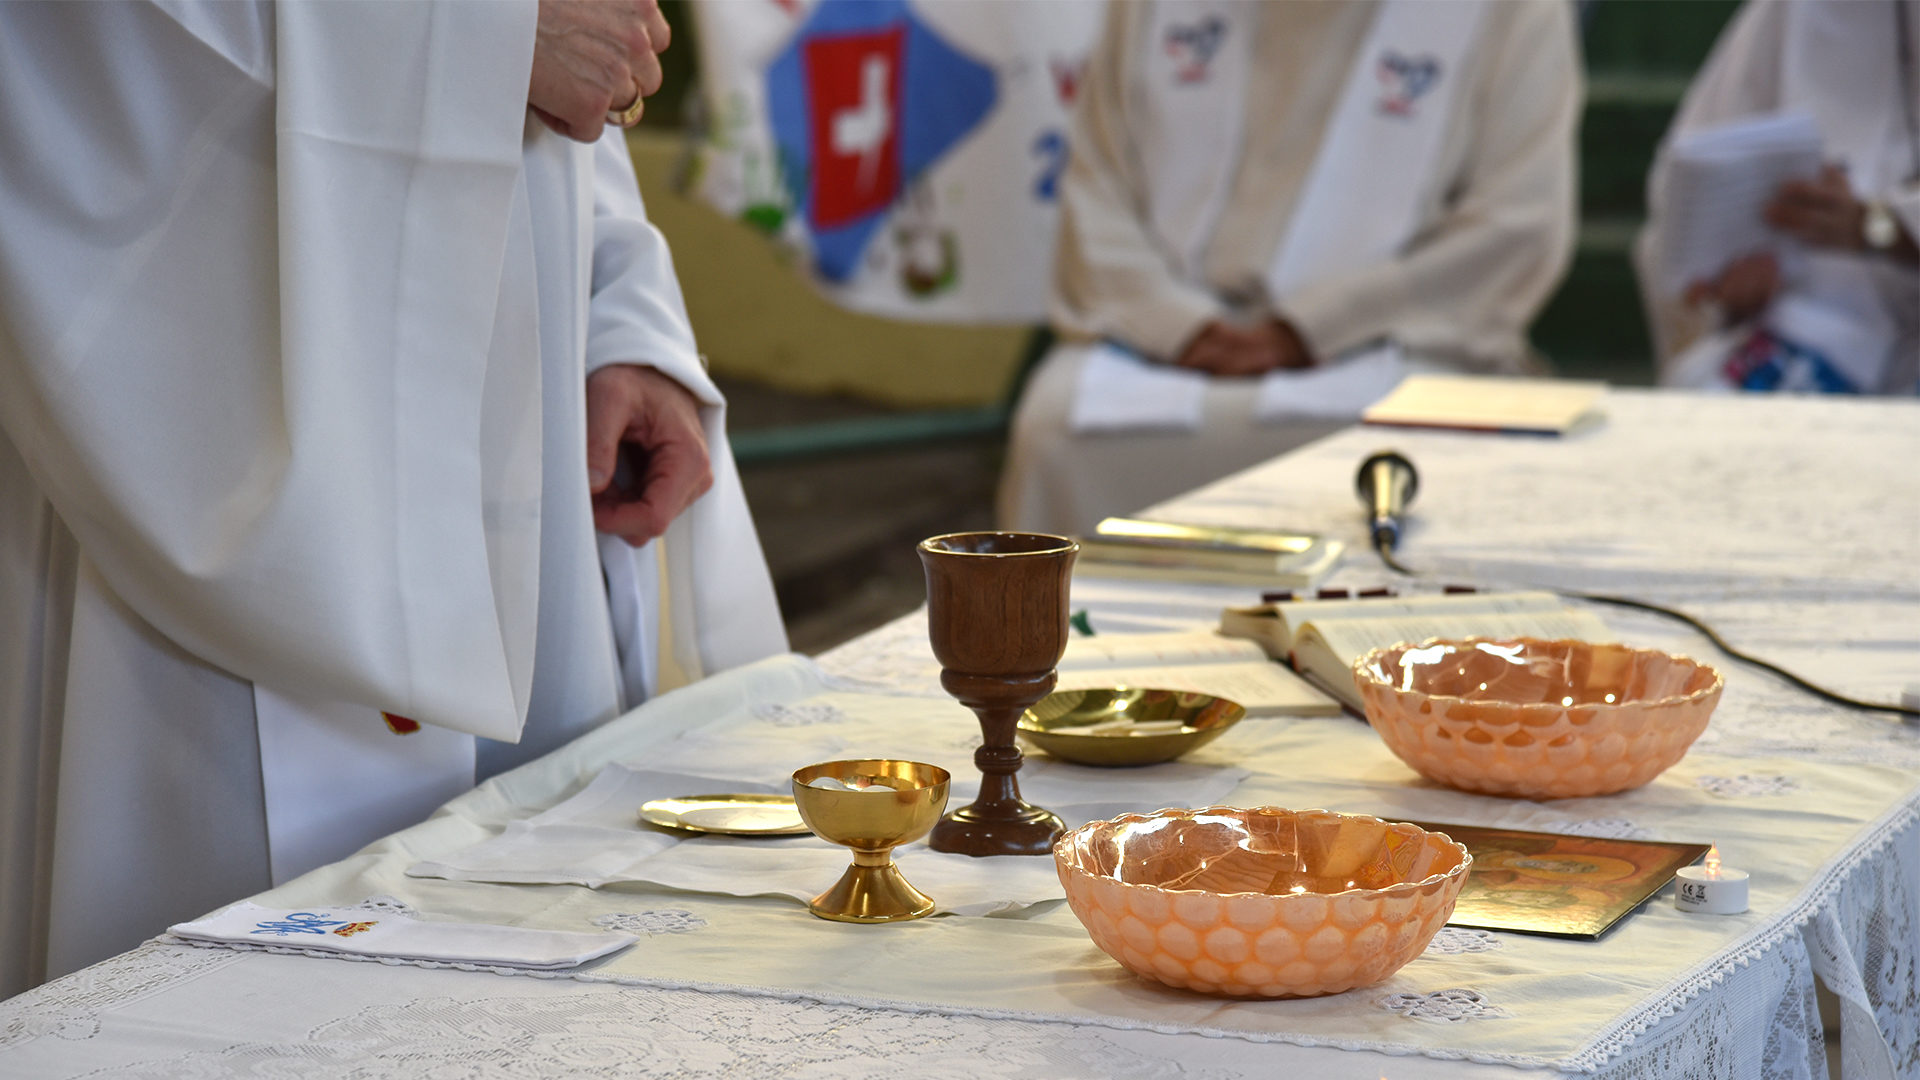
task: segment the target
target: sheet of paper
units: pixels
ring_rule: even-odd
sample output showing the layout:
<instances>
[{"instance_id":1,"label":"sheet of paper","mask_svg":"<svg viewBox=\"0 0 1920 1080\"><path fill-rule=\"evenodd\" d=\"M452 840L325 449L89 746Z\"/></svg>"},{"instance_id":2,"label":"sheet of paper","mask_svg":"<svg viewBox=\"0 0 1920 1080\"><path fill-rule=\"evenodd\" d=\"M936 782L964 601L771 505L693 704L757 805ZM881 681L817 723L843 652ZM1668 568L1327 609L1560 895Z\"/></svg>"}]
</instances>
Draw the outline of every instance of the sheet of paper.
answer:
<instances>
[{"instance_id":1,"label":"sheet of paper","mask_svg":"<svg viewBox=\"0 0 1920 1080\"><path fill-rule=\"evenodd\" d=\"M1667 203L1661 209L1660 251L1661 287L1668 295L1680 295L1691 282L1716 275L1733 257L1759 250L1796 253L1795 245L1765 224L1761 212L1783 181L1814 177L1821 164L1822 145L1818 128L1810 117L1799 114L1773 114L1692 132L1675 139L1668 151Z\"/></svg>"},{"instance_id":2,"label":"sheet of paper","mask_svg":"<svg viewBox=\"0 0 1920 1080\"><path fill-rule=\"evenodd\" d=\"M1136 430L1194 431L1201 427L1208 376L1196 371L1147 361L1108 343L1088 346L1088 356L1082 368L1069 417L1070 429L1077 434Z\"/></svg>"},{"instance_id":3,"label":"sheet of paper","mask_svg":"<svg viewBox=\"0 0 1920 1080\"><path fill-rule=\"evenodd\" d=\"M1603 382L1450 375L1413 375L1403 380L1393 392L1364 411L1361 418L1367 423L1543 433L1565 433L1587 415L1607 390Z\"/></svg>"},{"instance_id":4,"label":"sheet of paper","mask_svg":"<svg viewBox=\"0 0 1920 1080\"><path fill-rule=\"evenodd\" d=\"M1327 365L1310 369L1273 371L1262 377L1254 409L1255 420L1268 423L1303 417L1351 419L1394 389L1403 378L1416 371L1433 370L1432 366L1408 361L1399 345L1389 342L1372 346Z\"/></svg>"},{"instance_id":5,"label":"sheet of paper","mask_svg":"<svg viewBox=\"0 0 1920 1080\"><path fill-rule=\"evenodd\" d=\"M1277 604L1275 609L1290 633L1309 621L1323 623L1339 620L1392 618L1406 616L1427 618L1499 612L1557 612L1567 608L1566 601L1554 593L1542 591L1486 592L1316 600L1309 599Z\"/></svg>"},{"instance_id":6,"label":"sheet of paper","mask_svg":"<svg viewBox=\"0 0 1920 1080\"><path fill-rule=\"evenodd\" d=\"M1123 685L1205 694L1228 699L1247 708L1252 714L1331 715L1339 712L1338 704L1289 670L1261 655L1260 659L1241 662L1061 671L1057 689L1096 689Z\"/></svg>"},{"instance_id":7,"label":"sheet of paper","mask_svg":"<svg viewBox=\"0 0 1920 1080\"><path fill-rule=\"evenodd\" d=\"M1256 643L1225 637L1208 630L1165 633L1131 634L1105 634L1071 639L1058 666L1064 680L1068 673L1082 670L1208 663L1226 663L1263 660L1265 656Z\"/></svg>"}]
</instances>

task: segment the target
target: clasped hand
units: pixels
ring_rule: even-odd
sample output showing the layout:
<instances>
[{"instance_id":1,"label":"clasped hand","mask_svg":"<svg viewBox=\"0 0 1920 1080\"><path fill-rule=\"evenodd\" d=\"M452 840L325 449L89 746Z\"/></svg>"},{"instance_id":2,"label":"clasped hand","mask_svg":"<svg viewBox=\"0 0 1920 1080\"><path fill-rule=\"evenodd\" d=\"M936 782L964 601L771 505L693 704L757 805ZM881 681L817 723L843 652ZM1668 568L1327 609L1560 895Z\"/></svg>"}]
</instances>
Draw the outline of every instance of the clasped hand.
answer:
<instances>
[{"instance_id":1,"label":"clasped hand","mask_svg":"<svg viewBox=\"0 0 1920 1080\"><path fill-rule=\"evenodd\" d=\"M1200 370L1216 376L1237 377L1257 376L1276 369L1311 367L1313 360L1304 342L1289 324L1280 319L1268 319L1251 325L1239 326L1220 321L1209 322L1188 344L1174 362L1179 366Z\"/></svg>"},{"instance_id":2,"label":"clasped hand","mask_svg":"<svg viewBox=\"0 0 1920 1080\"><path fill-rule=\"evenodd\" d=\"M595 371L587 378L586 401L588 475L595 528L639 546L663 534L670 522L713 486L713 475L698 403L683 386L652 368L617 363ZM636 475L617 478L623 445L632 447L631 465Z\"/></svg>"},{"instance_id":3,"label":"clasped hand","mask_svg":"<svg viewBox=\"0 0 1920 1080\"><path fill-rule=\"evenodd\" d=\"M656 0L540 0L528 99L529 108L552 130L577 141L592 142L601 137L609 111L620 111L660 88L663 76L658 54L666 49L672 36Z\"/></svg>"}]
</instances>

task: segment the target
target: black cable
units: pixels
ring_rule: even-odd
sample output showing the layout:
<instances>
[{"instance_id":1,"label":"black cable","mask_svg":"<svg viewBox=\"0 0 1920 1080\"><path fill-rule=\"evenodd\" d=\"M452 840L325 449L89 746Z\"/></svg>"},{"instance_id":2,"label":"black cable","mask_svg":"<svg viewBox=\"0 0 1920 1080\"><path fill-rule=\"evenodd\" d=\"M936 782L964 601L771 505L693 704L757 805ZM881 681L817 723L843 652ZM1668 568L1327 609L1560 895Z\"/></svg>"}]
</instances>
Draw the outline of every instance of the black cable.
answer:
<instances>
[{"instance_id":1,"label":"black cable","mask_svg":"<svg viewBox=\"0 0 1920 1080\"><path fill-rule=\"evenodd\" d=\"M1661 615L1678 621L1700 632L1719 650L1726 655L1768 672L1825 701L1858 709L1920 718L1920 709L1899 704L1872 702L1848 696L1822 687L1772 662L1753 655L1733 646L1708 624L1680 610L1632 598L1547 587L1547 591L1570 598L1628 608ZM1385 565L1396 572L1409 577L1418 578L1423 576L1400 562L1385 544L1376 539L1374 549Z\"/></svg>"}]
</instances>

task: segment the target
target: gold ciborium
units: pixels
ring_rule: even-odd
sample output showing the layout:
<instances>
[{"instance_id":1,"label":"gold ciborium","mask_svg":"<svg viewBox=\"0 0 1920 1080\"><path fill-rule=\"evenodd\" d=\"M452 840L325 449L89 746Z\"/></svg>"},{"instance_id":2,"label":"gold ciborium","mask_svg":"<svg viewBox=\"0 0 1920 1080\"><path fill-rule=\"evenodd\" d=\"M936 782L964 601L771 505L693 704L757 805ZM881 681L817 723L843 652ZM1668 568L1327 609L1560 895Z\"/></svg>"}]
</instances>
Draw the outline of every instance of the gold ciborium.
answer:
<instances>
[{"instance_id":1,"label":"gold ciborium","mask_svg":"<svg viewBox=\"0 0 1920 1080\"><path fill-rule=\"evenodd\" d=\"M794 771L791 783L798 811L809 828L821 839L853 849L852 863L834 887L812 899L808 908L818 917L842 922L875 923L919 918L933 912L934 902L907 882L890 856L893 848L928 834L947 804L950 777L947 771L933 765L901 760L865 759L824 762ZM834 783L831 787L810 786L823 778Z\"/></svg>"},{"instance_id":2,"label":"gold ciborium","mask_svg":"<svg viewBox=\"0 0 1920 1080\"><path fill-rule=\"evenodd\" d=\"M1054 689L1057 665L1067 643L1069 580L1078 545L1069 538L1035 533L979 532L949 534L924 540L917 546L927 579L929 634L934 654L942 665L941 686L978 715L984 739L974 758L982 777L977 801L948 814L934 830L928 844L936 850L971 855L1047 855L1065 826L1057 815L1021 800L1016 776L1023 758L1013 739L1020 714Z\"/></svg>"}]
</instances>

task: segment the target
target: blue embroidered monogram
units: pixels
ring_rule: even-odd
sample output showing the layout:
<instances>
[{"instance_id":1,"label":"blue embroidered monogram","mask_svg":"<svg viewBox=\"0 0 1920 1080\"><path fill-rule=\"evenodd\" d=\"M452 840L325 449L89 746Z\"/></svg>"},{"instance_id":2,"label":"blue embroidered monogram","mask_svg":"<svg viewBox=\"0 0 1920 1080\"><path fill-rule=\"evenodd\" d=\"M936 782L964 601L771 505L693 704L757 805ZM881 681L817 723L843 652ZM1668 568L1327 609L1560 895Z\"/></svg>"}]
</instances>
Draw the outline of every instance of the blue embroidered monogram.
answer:
<instances>
[{"instance_id":1,"label":"blue embroidered monogram","mask_svg":"<svg viewBox=\"0 0 1920 1080\"><path fill-rule=\"evenodd\" d=\"M1165 33L1164 46L1168 54L1176 60L1176 80L1187 84L1202 83L1208 80L1211 63L1225 40L1229 27L1225 19L1217 15L1210 15L1198 22L1170 26Z\"/></svg>"},{"instance_id":2,"label":"blue embroidered monogram","mask_svg":"<svg viewBox=\"0 0 1920 1080\"><path fill-rule=\"evenodd\" d=\"M322 935L327 933L329 928L344 926L348 920L332 920L324 913L295 912L280 920L263 921L256 924L258 928L249 933L259 936L263 934L284 937L293 934L307 934Z\"/></svg>"},{"instance_id":3,"label":"blue embroidered monogram","mask_svg":"<svg viewBox=\"0 0 1920 1080\"><path fill-rule=\"evenodd\" d=\"M1408 56L1388 48L1383 54L1379 63L1378 75L1384 87L1378 110L1385 114L1400 117L1410 117L1415 101L1430 91L1438 82L1442 72L1442 64L1431 54Z\"/></svg>"},{"instance_id":4,"label":"blue embroidered monogram","mask_svg":"<svg viewBox=\"0 0 1920 1080\"><path fill-rule=\"evenodd\" d=\"M363 906L315 910L272 909L241 901L206 919L171 926L168 933L191 942L276 951L291 949L306 955L340 955L481 965L532 970L564 970L628 947L638 940L636 934L553 931L506 925L417 920L413 918L358 919L369 911ZM693 928L689 926L649 930L650 934ZM680 912L688 920L699 922L690 912Z\"/></svg>"}]
</instances>

